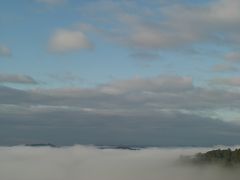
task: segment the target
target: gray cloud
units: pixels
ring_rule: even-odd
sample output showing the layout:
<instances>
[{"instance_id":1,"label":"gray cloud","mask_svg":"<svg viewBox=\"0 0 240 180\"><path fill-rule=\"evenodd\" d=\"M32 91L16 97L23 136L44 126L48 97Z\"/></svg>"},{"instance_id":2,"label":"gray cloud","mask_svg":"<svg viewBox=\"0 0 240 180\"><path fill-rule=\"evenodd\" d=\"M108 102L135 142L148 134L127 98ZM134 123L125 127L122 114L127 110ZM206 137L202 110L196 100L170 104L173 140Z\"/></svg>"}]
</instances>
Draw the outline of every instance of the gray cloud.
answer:
<instances>
[{"instance_id":1,"label":"gray cloud","mask_svg":"<svg viewBox=\"0 0 240 180\"><path fill-rule=\"evenodd\" d=\"M0 57L3 56L3 57L7 57L11 56L11 50L7 47L3 45L0 44Z\"/></svg>"},{"instance_id":2,"label":"gray cloud","mask_svg":"<svg viewBox=\"0 0 240 180\"><path fill-rule=\"evenodd\" d=\"M240 84L240 78L238 77L232 77L228 78L216 78L211 81L215 84L229 86L238 86L239 88Z\"/></svg>"},{"instance_id":3,"label":"gray cloud","mask_svg":"<svg viewBox=\"0 0 240 180\"><path fill-rule=\"evenodd\" d=\"M214 72L235 72L239 70L237 67L227 64L218 64L214 66L213 66L211 70Z\"/></svg>"},{"instance_id":4,"label":"gray cloud","mask_svg":"<svg viewBox=\"0 0 240 180\"><path fill-rule=\"evenodd\" d=\"M37 84L37 81L35 80L31 77L26 75L14 74L0 74L0 83L11 83L26 84Z\"/></svg>"},{"instance_id":5,"label":"gray cloud","mask_svg":"<svg viewBox=\"0 0 240 180\"><path fill-rule=\"evenodd\" d=\"M217 117L214 113L217 111L223 111L227 112L233 109L237 110L240 108L239 104L240 96L239 92L196 87L193 83L191 78L174 76L161 76L150 78L136 78L125 80L120 80L90 88L48 89L19 90L2 86L0 88L0 97L1 101L0 108L1 115L0 144L15 144L38 141L45 142L51 142L64 145L78 143L89 144L103 144L156 145L160 146L193 145L233 144L237 143L240 135L240 128L238 124L231 122L225 122L212 117ZM13 139L18 136L20 139Z\"/></svg>"},{"instance_id":6,"label":"gray cloud","mask_svg":"<svg viewBox=\"0 0 240 180\"><path fill-rule=\"evenodd\" d=\"M145 61L149 61L156 60L160 59L160 58L159 54L150 52L137 52L130 54L130 57L134 57L133 58Z\"/></svg>"},{"instance_id":7,"label":"gray cloud","mask_svg":"<svg viewBox=\"0 0 240 180\"><path fill-rule=\"evenodd\" d=\"M224 58L226 58L224 59L230 62L240 62L240 53L236 52L230 52L226 54Z\"/></svg>"},{"instance_id":8,"label":"gray cloud","mask_svg":"<svg viewBox=\"0 0 240 180\"><path fill-rule=\"evenodd\" d=\"M53 89L19 90L12 89L4 87L0 88L1 103L8 104L10 98L5 98L6 91L13 96L23 97L21 101L12 99L11 98L12 104L44 105L57 106L64 106L85 108L94 111L94 110L113 113L115 112L140 112L144 109L145 111L149 110L153 111L164 110L190 110L188 111L211 110L226 108L230 105L235 108L239 108L239 102L240 94L237 92L223 90L202 88L193 85L192 79L187 77L169 76L157 76L159 77L145 78L136 78L125 80L119 80L104 84L91 88L73 88ZM24 94L29 94L28 98Z\"/></svg>"},{"instance_id":9,"label":"gray cloud","mask_svg":"<svg viewBox=\"0 0 240 180\"><path fill-rule=\"evenodd\" d=\"M200 180L204 179L209 180L223 180L227 179L232 180L236 180L240 176L238 169L231 169L215 166L204 166L206 167L191 166L178 162L179 155L192 155L200 151L204 152L210 149L205 148L173 149L145 149L137 151L119 150L100 150L93 147L73 146L74 147L56 148L42 148L20 147L0 147L0 156L1 160L0 165L0 179L23 180L43 180L64 180L69 179L73 180L77 179L94 180L123 180L147 180L145 179L154 180L158 179L171 180Z\"/></svg>"},{"instance_id":10,"label":"gray cloud","mask_svg":"<svg viewBox=\"0 0 240 180\"><path fill-rule=\"evenodd\" d=\"M219 144L232 145L237 144L240 137L240 126L236 124L224 122L218 119L206 118L200 116L180 113L178 112L145 112L145 114L134 115L124 114L119 115L98 113L84 110L72 110L62 107L62 109L54 107L22 107L5 105L5 108L1 105L1 115L0 119L1 125L0 130L0 145L12 145L30 143L43 143L50 142L59 145L70 145L78 143L83 144L108 145L150 146L210 146Z\"/></svg>"}]
</instances>

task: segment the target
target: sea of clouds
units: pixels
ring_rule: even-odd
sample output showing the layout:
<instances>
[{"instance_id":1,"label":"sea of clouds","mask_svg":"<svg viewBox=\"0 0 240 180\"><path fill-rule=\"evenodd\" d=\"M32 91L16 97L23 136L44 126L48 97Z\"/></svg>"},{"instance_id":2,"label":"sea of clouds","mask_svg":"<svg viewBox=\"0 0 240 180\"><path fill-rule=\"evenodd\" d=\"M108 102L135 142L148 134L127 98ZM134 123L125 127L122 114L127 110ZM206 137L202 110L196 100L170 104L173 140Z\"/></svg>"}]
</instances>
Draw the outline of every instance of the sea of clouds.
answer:
<instances>
[{"instance_id":1,"label":"sea of clouds","mask_svg":"<svg viewBox=\"0 0 240 180\"><path fill-rule=\"evenodd\" d=\"M181 163L178 158L182 155L192 155L198 152L204 152L210 149L206 148L150 148L138 150L104 149L88 146L77 146L56 148L46 147L31 147L17 146L15 147L0 147L0 179L3 180L204 180L237 180L240 176L240 172L238 168L229 168L217 166L199 166L191 164Z\"/></svg>"}]
</instances>

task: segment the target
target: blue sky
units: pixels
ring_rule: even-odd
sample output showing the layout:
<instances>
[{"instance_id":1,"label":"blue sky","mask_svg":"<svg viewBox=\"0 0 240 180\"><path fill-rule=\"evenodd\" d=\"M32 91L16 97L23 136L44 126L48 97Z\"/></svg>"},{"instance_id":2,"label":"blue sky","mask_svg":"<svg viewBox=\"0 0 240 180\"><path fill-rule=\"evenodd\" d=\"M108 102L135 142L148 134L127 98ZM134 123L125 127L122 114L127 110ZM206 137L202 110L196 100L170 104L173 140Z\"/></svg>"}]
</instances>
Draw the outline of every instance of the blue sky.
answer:
<instances>
[{"instance_id":1,"label":"blue sky","mask_svg":"<svg viewBox=\"0 0 240 180\"><path fill-rule=\"evenodd\" d=\"M3 1L1 8L1 44L11 49L11 57L1 57L1 71L5 73L22 74L29 75L40 81L45 81L40 86L51 87L50 83L49 74L59 76L70 73L75 76L85 80L85 85L89 85L103 83L111 80L111 78L123 79L130 78L137 76L143 77L156 76L162 74L173 74L194 77L196 81L206 80L216 75L210 70L214 64L222 63L223 56L230 48L223 46L218 47L214 44L209 43L197 44L191 44L187 47L175 49L141 49L133 49L136 47L126 47L102 35L90 31L85 33L87 37L93 44L93 49L77 49L69 53L53 53L49 52L48 47L49 40L58 29L81 31L73 26L84 24L98 28L104 27L107 31L111 26L115 28L114 23L110 22L103 23L93 15L87 15L89 7L94 8L94 3L102 4L100 1L85 2L83 1L70 1L55 3L45 1L41 2L35 1L25 1L21 2L17 1ZM100 7L98 17L110 21L115 21L114 18L110 19L108 14L101 13L105 9L106 13L110 13L111 9L115 6L122 6L118 8L126 8L130 16L140 16L141 11L135 13L135 8L129 7L125 7L131 5L121 5L124 3L111 2L111 7ZM144 10L143 6L151 10L153 4L144 2L135 4ZM133 56L139 52L148 53L153 53L153 57L137 56ZM195 4L190 1L183 1L185 6ZM65 81L57 86L64 86L69 85ZM157 14L156 21L163 17ZM121 27L119 30L126 31L126 29ZM163 7L172 5L165 5L163 2ZM61 82L53 82L56 84ZM109 2L102 2L106 4ZM204 3L199 5L206 5Z\"/></svg>"},{"instance_id":2,"label":"blue sky","mask_svg":"<svg viewBox=\"0 0 240 180\"><path fill-rule=\"evenodd\" d=\"M44 123L44 127L48 127L50 123L55 130L61 123L66 124L69 118L75 119L70 125L85 123L86 119L91 119L91 125L97 129L93 136L88 128L83 135L87 139L75 141L79 143L103 143L110 144L116 139L102 140L108 135L112 133L118 136L112 129L117 129L123 132L131 126L127 119L140 119L141 125L135 129L133 135L143 137L142 127L147 123L150 128L146 131L151 131L152 125L161 128L165 122L164 118L169 119L168 128L175 132L180 131L185 132L186 128L174 126L176 114L186 118L183 123L194 127L194 123L203 121L205 124L198 129L199 135L216 121L216 129L207 133L213 139L199 144L203 145L215 144L215 136L225 134L223 143L227 144L231 127L239 123L240 78L239 74L240 50L239 43L240 2L236 0L206 0L197 2L189 0L176 1L156 0L151 1L123 0L119 1L105 0L78 1L74 0L26 0L22 1L12 0L2 0L0 10L0 97L2 102L0 106L0 120L5 124L5 118L9 120L13 126L7 125L10 133L6 133L2 137L8 137L10 144L22 143L31 141L25 136L19 139L14 138L18 132L29 135L32 126L37 127L39 132L32 141L48 141L40 130L48 131L38 124ZM102 122L103 117L114 122L112 127L108 127L109 134L105 135L99 132L107 127L98 127ZM70 141L51 140L62 144L73 143L78 130L83 128L80 124L74 135L65 138ZM126 137L118 139L120 143L134 143ZM56 121L55 116L64 112L67 116ZM174 140L169 144L183 144L181 137L178 142ZM113 121L109 116L119 119L121 123ZM164 142L154 142L150 145L162 145ZM147 135L142 144L146 143L151 136ZM170 139L178 134L165 135ZM20 131L21 127L26 127L29 131ZM238 138L240 134L236 133L230 135ZM143 114L149 121L141 119ZM98 132L102 139L97 141ZM188 129L186 134L191 134L192 130ZM184 144L192 144L192 139ZM71 127L63 130L68 132ZM158 123L154 119L161 119ZM0 144L7 143L0 140Z\"/></svg>"}]
</instances>

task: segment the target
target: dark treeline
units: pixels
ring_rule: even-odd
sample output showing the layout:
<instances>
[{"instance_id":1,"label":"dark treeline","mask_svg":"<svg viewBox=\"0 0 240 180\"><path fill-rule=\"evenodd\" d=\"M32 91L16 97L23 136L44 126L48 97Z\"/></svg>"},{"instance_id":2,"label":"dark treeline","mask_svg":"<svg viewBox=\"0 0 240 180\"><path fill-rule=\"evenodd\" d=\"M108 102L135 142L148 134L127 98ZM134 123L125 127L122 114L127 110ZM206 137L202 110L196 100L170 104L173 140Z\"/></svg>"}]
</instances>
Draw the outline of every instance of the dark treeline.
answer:
<instances>
[{"instance_id":1,"label":"dark treeline","mask_svg":"<svg viewBox=\"0 0 240 180\"><path fill-rule=\"evenodd\" d=\"M219 149L217 150L212 150L205 153L200 153L196 154L192 159L191 157L191 161L195 163L209 163L207 164L219 163L225 165L240 165L240 149L230 150L232 149L225 149L223 150Z\"/></svg>"}]
</instances>

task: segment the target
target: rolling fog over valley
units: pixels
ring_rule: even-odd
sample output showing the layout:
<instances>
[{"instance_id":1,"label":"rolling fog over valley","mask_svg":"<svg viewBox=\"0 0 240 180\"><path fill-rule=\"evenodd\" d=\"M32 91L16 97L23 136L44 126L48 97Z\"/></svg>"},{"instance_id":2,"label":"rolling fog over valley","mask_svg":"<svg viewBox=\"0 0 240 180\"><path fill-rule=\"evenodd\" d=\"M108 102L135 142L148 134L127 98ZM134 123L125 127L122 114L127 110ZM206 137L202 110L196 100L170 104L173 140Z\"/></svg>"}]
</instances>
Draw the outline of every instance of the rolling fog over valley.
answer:
<instances>
[{"instance_id":1,"label":"rolling fog over valley","mask_svg":"<svg viewBox=\"0 0 240 180\"><path fill-rule=\"evenodd\" d=\"M240 176L240 105L240 0L68 0L0 0L0 180L227 180L237 180Z\"/></svg>"},{"instance_id":2,"label":"rolling fog over valley","mask_svg":"<svg viewBox=\"0 0 240 180\"><path fill-rule=\"evenodd\" d=\"M87 180L143 180L147 179L152 180L199 180L203 179L210 180L226 180L224 179L234 180L238 179L240 173L238 168L231 169L216 165L210 165L202 166L186 164L178 160L181 155L192 155L199 152L204 152L211 149L209 148L169 148L153 148L137 150L99 149L95 147L83 146L77 146L57 148L43 147L24 147L18 146L16 147L0 147L0 178L7 180L67 180L65 179L76 180L80 179Z\"/></svg>"}]
</instances>

